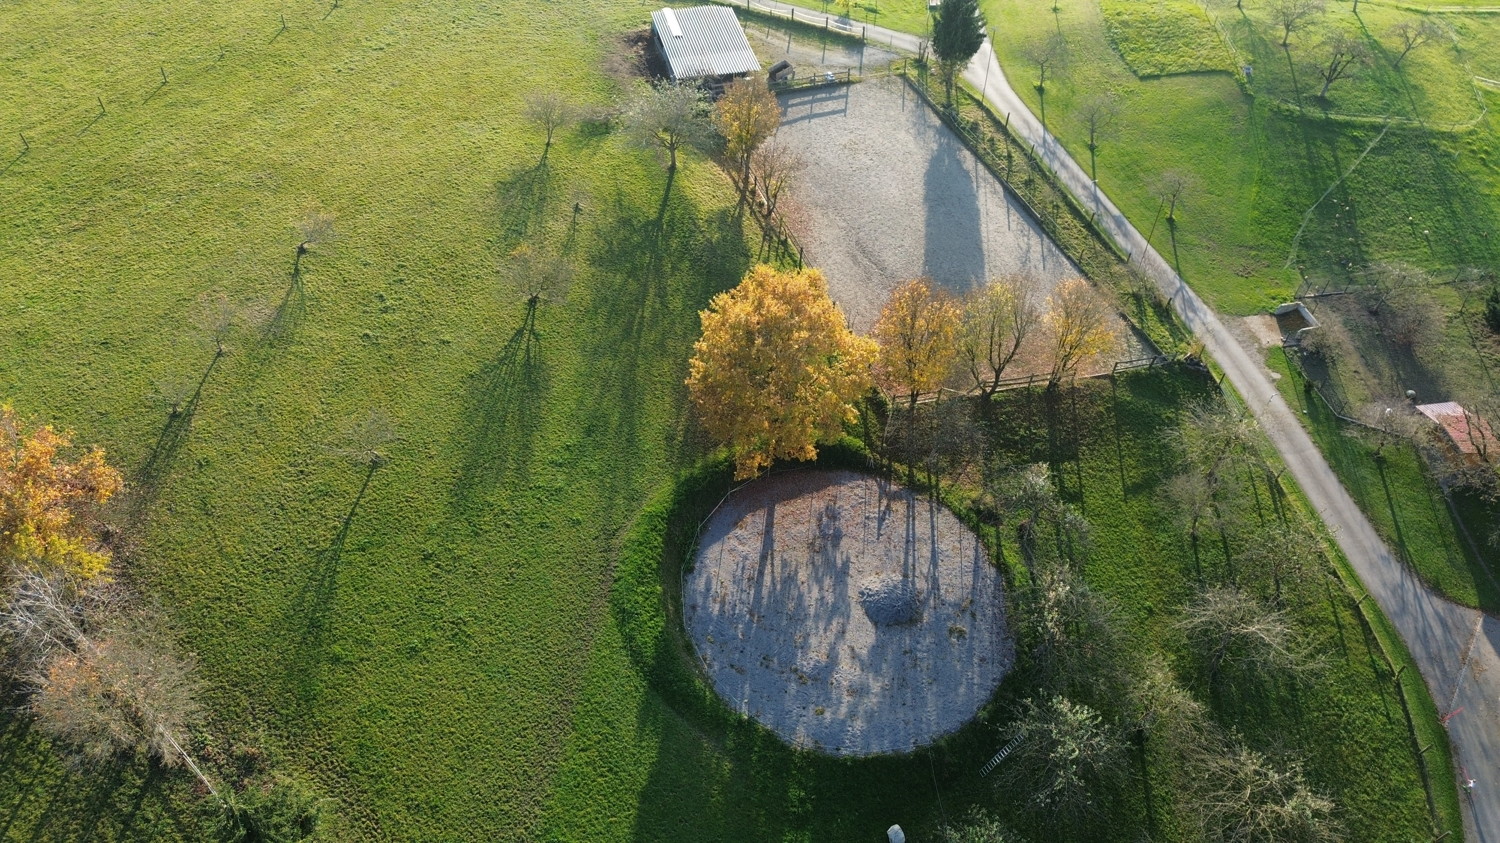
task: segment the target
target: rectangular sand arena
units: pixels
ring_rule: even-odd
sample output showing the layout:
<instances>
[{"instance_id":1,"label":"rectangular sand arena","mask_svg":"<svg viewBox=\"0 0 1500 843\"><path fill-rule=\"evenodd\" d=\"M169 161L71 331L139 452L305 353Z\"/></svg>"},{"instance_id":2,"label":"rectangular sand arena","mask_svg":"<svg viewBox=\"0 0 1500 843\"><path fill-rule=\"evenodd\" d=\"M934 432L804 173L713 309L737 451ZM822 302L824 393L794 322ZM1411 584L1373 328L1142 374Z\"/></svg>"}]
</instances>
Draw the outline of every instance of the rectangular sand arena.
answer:
<instances>
[{"instance_id":1,"label":"rectangular sand arena","mask_svg":"<svg viewBox=\"0 0 1500 843\"><path fill-rule=\"evenodd\" d=\"M1082 276L1024 208L901 79L888 78L782 94L785 117L776 139L801 155L807 165L794 182L785 203L808 264L823 269L833 297L859 332L869 330L892 289L905 280L926 275L958 294L984 279L1006 273L1031 273L1043 279L1046 293L1061 279Z\"/></svg>"}]
</instances>

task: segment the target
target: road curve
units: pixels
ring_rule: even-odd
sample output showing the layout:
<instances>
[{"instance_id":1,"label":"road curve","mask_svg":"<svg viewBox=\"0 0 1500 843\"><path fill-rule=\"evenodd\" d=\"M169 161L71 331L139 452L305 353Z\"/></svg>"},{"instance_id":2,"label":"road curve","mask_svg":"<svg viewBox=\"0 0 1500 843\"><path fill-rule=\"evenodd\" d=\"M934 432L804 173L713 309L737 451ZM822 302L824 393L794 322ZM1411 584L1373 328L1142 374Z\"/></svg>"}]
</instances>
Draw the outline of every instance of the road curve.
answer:
<instances>
[{"instance_id":1,"label":"road curve","mask_svg":"<svg viewBox=\"0 0 1500 843\"><path fill-rule=\"evenodd\" d=\"M1100 225L1130 256L1131 263L1150 276L1242 396L1369 592L1402 636L1445 719L1461 777L1477 781L1472 794L1462 802L1467 840L1500 843L1500 670L1489 669L1500 662L1500 621L1437 596L1394 556L1346 490L1272 382L1269 370L1239 344L1217 315L1185 283L1108 198L1015 93L987 40L962 75L999 114L1007 116L1011 132L1032 146L1063 183L1084 205L1096 211ZM919 51L924 38L875 26L858 25L870 41L912 52ZM796 18L816 26L840 27L840 18L796 6ZM794 7L771 0L749 0L752 8L790 10Z\"/></svg>"}]
</instances>

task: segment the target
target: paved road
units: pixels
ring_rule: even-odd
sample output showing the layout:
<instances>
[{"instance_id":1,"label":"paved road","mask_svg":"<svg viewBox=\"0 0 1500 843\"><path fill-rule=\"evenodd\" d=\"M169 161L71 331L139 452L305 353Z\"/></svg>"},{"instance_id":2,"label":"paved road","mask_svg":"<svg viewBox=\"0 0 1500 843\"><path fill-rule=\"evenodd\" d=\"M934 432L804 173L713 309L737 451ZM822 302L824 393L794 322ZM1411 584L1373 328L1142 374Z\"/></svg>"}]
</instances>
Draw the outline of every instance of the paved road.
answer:
<instances>
[{"instance_id":1,"label":"paved road","mask_svg":"<svg viewBox=\"0 0 1500 843\"><path fill-rule=\"evenodd\" d=\"M1477 781L1473 796L1463 801L1468 840L1500 843L1500 671L1489 669L1500 662L1500 620L1452 603L1430 591L1391 553L1329 466L1271 380L1269 370L1242 347L1219 318L1186 284L1095 184L1017 96L986 41L963 75L999 113L1009 115L1010 130L1032 145L1070 190L1097 213L1102 226L1155 282L1241 394L1370 593L1405 640L1447 724L1460 772ZM866 30L866 39L915 53L922 42L919 37L870 25ZM798 7L797 19L823 26L825 16ZM751 0L756 6L790 9L788 4Z\"/></svg>"}]
</instances>

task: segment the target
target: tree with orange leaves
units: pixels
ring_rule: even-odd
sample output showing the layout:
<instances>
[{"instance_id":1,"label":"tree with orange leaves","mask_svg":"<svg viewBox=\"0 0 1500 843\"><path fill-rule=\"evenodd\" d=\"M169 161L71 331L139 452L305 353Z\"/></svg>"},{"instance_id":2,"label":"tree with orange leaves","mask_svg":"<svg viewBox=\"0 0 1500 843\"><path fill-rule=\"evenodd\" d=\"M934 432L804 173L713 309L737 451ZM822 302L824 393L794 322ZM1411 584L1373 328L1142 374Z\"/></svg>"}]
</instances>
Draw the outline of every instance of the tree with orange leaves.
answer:
<instances>
[{"instance_id":1,"label":"tree with orange leaves","mask_svg":"<svg viewBox=\"0 0 1500 843\"><path fill-rule=\"evenodd\" d=\"M716 295L702 313L703 335L695 344L686 385L708 434L727 445L736 462L736 479L751 478L777 458L815 459L817 444L835 440L855 414L851 403L870 386L869 367L876 351L873 342L850 331L840 310L829 297L825 280L817 269L782 271L764 264L752 268L736 288Z\"/></svg>"},{"instance_id":2,"label":"tree with orange leaves","mask_svg":"<svg viewBox=\"0 0 1500 843\"><path fill-rule=\"evenodd\" d=\"M109 553L96 539L93 520L98 508L120 490L123 484L120 473L106 464L103 450L95 447L70 459L71 438L47 425L28 430L11 407L0 404L0 563L36 570L53 569L84 580L99 575L109 563Z\"/></svg>"},{"instance_id":3,"label":"tree with orange leaves","mask_svg":"<svg viewBox=\"0 0 1500 843\"><path fill-rule=\"evenodd\" d=\"M919 395L936 391L955 369L962 309L956 300L944 290L934 288L927 279L916 279L904 283L893 292L873 328L872 337L880 347L874 371L876 383L893 395L906 395L913 409Z\"/></svg>"},{"instance_id":4,"label":"tree with orange leaves","mask_svg":"<svg viewBox=\"0 0 1500 843\"><path fill-rule=\"evenodd\" d=\"M1052 368L1049 379L1049 387L1054 387L1075 374L1082 364L1119 347L1120 338L1113 319L1113 313L1106 301L1088 281L1081 279L1070 279L1059 283L1048 300L1049 308L1044 319L1050 337Z\"/></svg>"}]
</instances>

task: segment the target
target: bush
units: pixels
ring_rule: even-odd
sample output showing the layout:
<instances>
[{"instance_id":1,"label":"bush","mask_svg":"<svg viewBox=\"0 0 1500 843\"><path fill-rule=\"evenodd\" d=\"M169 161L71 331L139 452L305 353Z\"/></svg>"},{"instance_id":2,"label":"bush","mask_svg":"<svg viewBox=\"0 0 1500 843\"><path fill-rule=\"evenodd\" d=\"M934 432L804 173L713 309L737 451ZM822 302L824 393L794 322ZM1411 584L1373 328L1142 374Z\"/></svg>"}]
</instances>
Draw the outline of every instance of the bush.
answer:
<instances>
[{"instance_id":1,"label":"bush","mask_svg":"<svg viewBox=\"0 0 1500 843\"><path fill-rule=\"evenodd\" d=\"M227 843L292 843L314 839L321 822L321 801L304 785L294 780L283 779L249 787L232 799L221 816L216 829L218 839Z\"/></svg>"},{"instance_id":2,"label":"bush","mask_svg":"<svg viewBox=\"0 0 1500 843\"><path fill-rule=\"evenodd\" d=\"M1492 288L1486 300L1485 309L1485 319L1488 326L1493 333L1500 334L1500 284Z\"/></svg>"}]
</instances>

